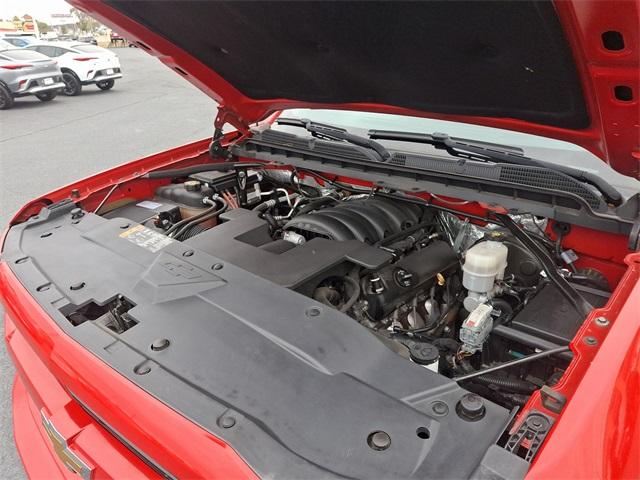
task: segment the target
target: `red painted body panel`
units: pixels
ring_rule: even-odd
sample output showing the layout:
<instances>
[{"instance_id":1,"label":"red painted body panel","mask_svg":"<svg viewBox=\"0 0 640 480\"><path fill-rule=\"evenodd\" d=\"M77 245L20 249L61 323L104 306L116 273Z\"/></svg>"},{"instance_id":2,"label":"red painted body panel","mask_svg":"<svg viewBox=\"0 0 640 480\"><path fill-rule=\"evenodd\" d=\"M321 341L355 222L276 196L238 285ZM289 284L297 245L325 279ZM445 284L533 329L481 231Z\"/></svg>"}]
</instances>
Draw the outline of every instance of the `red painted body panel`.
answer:
<instances>
[{"instance_id":1,"label":"red painted body panel","mask_svg":"<svg viewBox=\"0 0 640 480\"><path fill-rule=\"evenodd\" d=\"M198 160L198 158L207 153L210 140L206 139L188 144L124 164L118 167L101 172L58 189L31 201L20 209L9 224L19 223L36 214L42 207L70 197L76 201L82 201L88 210L95 208L103 197L115 183L128 182L137 178L150 170L160 168L169 165L177 165L186 166ZM139 181L127 186L126 191L115 191L111 198L115 200L129 194L140 197L152 195L151 184L145 181Z\"/></svg>"},{"instance_id":2,"label":"red painted body panel","mask_svg":"<svg viewBox=\"0 0 640 480\"><path fill-rule=\"evenodd\" d=\"M257 477L231 447L169 408L119 374L69 337L55 324L22 286L4 262L0 264L0 295L6 308L6 340L20 377L15 388L14 413L17 445L30 477L61 478L67 473L58 461L50 462L51 452L35 417L42 408L74 451L91 466L96 468L93 478L117 478L156 477L155 473L91 418L67 392L72 391L95 414L142 452L178 478L249 479ZM24 387L30 394L26 399Z\"/></svg>"},{"instance_id":3,"label":"red painted body panel","mask_svg":"<svg viewBox=\"0 0 640 480\"><path fill-rule=\"evenodd\" d=\"M592 124L584 130L563 129L509 118L494 118L439 114L432 112L410 110L394 106L370 103L346 104L327 104L307 103L280 98L255 100L245 96L226 80L182 49L105 4L94 0L69 0L71 4L117 30L149 52L235 114L237 126L263 119L271 113L288 108L306 107L372 111L441 119L496 127L560 139L580 145L609 163L621 173L637 177L639 173L640 149L638 142L640 135L640 54L638 50L640 43L640 7L637 1L615 0L604 1L590 0L556 1L555 6L573 52ZM618 51L604 49L601 34L607 31L618 31L624 35L625 49ZM618 101L614 95L614 87L619 85L628 86L633 90L633 101Z\"/></svg>"},{"instance_id":4,"label":"red painted body panel","mask_svg":"<svg viewBox=\"0 0 640 480\"><path fill-rule=\"evenodd\" d=\"M592 314L572 343L572 349L577 355L560 384L556 389L571 398L538 455L528 475L528 479L570 478L575 479L640 479L640 254L628 256L629 270L606 307ZM593 336L601 342L596 354L582 340L587 336ZM599 327L592 320L601 314L611 321L610 327ZM539 396L535 395L525 408L540 408Z\"/></svg>"}]
</instances>

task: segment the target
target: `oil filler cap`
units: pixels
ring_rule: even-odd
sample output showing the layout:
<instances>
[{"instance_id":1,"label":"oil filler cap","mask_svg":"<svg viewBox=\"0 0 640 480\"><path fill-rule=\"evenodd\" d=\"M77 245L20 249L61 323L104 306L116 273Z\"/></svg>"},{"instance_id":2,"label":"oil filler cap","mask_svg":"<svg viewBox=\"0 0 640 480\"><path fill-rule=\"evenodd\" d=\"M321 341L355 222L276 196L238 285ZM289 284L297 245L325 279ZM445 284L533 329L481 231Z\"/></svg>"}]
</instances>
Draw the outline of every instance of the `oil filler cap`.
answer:
<instances>
[{"instance_id":1,"label":"oil filler cap","mask_svg":"<svg viewBox=\"0 0 640 480\"><path fill-rule=\"evenodd\" d=\"M478 395L472 393L464 394L456 406L456 411L461 418L468 421L477 421L484 417L486 410L484 404L484 400Z\"/></svg>"}]
</instances>

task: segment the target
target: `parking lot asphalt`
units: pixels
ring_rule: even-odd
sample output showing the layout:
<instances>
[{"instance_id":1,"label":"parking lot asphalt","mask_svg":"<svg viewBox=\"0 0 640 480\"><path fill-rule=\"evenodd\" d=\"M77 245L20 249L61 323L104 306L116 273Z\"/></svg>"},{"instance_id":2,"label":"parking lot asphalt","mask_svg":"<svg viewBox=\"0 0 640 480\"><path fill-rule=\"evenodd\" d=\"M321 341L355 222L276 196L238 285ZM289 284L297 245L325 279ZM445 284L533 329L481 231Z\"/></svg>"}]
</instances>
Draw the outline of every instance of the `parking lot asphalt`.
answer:
<instances>
[{"instance_id":1,"label":"parking lot asphalt","mask_svg":"<svg viewBox=\"0 0 640 480\"><path fill-rule=\"evenodd\" d=\"M112 90L104 92L92 85L84 87L82 93L76 97L59 96L48 104L29 97L17 99L13 109L0 112L0 232L20 206L35 197L95 173L138 158L210 136L216 112L215 102L157 60L139 49L131 48L120 48L116 50L120 58L124 75ZM0 479L15 479L26 477L13 442L11 396L14 371L3 341L0 350ZM0 305L0 318L4 314Z\"/></svg>"}]
</instances>

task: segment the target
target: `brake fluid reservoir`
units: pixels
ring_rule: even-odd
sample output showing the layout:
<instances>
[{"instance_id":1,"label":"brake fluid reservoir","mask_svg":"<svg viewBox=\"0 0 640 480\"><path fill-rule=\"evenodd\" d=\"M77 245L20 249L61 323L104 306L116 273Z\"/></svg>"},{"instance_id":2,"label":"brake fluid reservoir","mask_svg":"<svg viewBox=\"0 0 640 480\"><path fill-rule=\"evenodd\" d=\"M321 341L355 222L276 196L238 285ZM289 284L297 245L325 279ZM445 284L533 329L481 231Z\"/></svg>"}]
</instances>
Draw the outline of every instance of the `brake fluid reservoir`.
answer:
<instances>
[{"instance_id":1,"label":"brake fluid reservoir","mask_svg":"<svg viewBox=\"0 0 640 480\"><path fill-rule=\"evenodd\" d=\"M463 286L470 292L464 302L464 306L467 311L471 312L479 305L494 297L496 281L503 279L505 269L507 265L508 248L502 243L494 241L483 241L468 249L465 255L465 262L462 268L463 272Z\"/></svg>"}]
</instances>

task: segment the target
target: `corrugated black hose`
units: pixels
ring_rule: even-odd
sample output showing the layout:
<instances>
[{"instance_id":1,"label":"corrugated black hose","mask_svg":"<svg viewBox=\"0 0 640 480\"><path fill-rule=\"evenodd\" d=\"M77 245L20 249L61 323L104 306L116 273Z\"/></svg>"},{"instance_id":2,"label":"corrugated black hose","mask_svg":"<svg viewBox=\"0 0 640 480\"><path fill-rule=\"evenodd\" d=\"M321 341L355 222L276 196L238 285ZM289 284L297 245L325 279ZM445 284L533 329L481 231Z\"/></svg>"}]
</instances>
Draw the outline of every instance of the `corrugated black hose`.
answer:
<instances>
[{"instance_id":1,"label":"corrugated black hose","mask_svg":"<svg viewBox=\"0 0 640 480\"><path fill-rule=\"evenodd\" d=\"M500 376L493 374L486 374L486 375L475 377L473 381L489 386L493 386L513 392L531 394L539 387L527 381L511 377L512 378Z\"/></svg>"},{"instance_id":2,"label":"corrugated black hose","mask_svg":"<svg viewBox=\"0 0 640 480\"><path fill-rule=\"evenodd\" d=\"M228 204L225 200L221 198L217 198L216 201L223 205L218 209L211 212L203 216L199 216L190 218L188 223L181 227L173 236L173 238L181 240L182 235L194 226L198 225L206 221L218 216L222 213L228 208Z\"/></svg>"}]
</instances>

